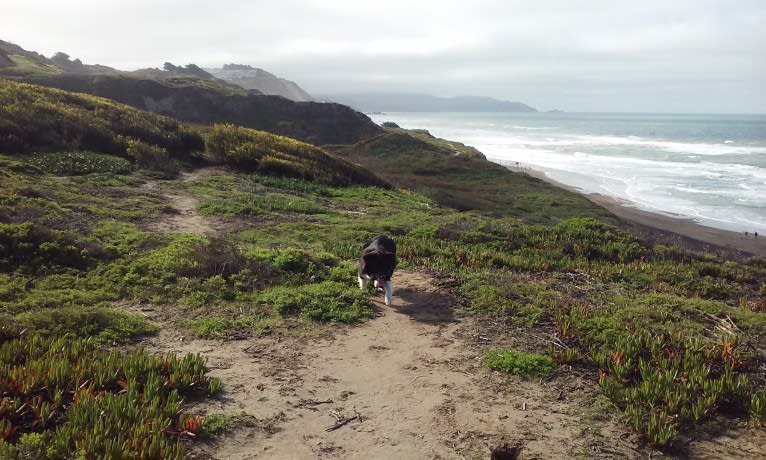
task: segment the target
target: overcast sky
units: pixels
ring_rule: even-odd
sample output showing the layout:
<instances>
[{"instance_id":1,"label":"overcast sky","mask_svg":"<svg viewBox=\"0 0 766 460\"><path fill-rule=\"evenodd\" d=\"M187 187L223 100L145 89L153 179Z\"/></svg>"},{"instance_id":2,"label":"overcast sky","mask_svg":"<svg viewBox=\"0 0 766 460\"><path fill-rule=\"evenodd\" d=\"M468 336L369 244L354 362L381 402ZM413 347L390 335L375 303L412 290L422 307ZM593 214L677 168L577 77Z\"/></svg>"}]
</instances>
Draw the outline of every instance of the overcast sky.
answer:
<instances>
[{"instance_id":1,"label":"overcast sky","mask_svg":"<svg viewBox=\"0 0 766 460\"><path fill-rule=\"evenodd\" d=\"M766 113L766 0L559 0L375 1L349 0L0 0L0 38L48 56L60 50L89 64L102 64L125 70L161 66L166 62L214 67L227 63L250 64L294 81L313 94L348 92L421 92L444 96L479 95L524 102L541 110L557 108L569 111L730 112Z\"/></svg>"}]
</instances>

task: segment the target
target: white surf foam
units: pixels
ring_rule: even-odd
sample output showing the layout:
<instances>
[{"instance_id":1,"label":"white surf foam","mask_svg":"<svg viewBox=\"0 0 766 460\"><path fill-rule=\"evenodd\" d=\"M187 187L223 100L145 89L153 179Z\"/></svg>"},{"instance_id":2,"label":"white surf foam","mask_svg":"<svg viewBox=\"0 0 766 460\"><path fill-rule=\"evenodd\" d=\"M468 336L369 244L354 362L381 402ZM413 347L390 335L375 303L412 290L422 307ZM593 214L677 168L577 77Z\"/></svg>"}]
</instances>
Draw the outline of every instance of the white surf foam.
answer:
<instances>
[{"instance_id":1,"label":"white surf foam","mask_svg":"<svg viewBox=\"0 0 766 460\"><path fill-rule=\"evenodd\" d=\"M654 138L646 135L625 134L625 124L609 126L610 120L597 120L598 134L589 133L579 119L569 125L564 120L561 127L507 122L514 117L507 114L499 115L494 127L489 127L484 114L481 119L464 114L432 115L430 124L416 124L427 117L403 114L401 118L391 120L406 128L425 128L438 137L459 141L477 148L492 161L542 170L555 180L580 189L586 193L596 192L630 200L641 208L672 215L684 215L716 227L739 231L744 230L766 232L766 140L741 142L722 136L718 142L690 142L683 140ZM604 134L613 126L620 134ZM460 116L465 116L471 121L464 123Z\"/></svg>"}]
</instances>

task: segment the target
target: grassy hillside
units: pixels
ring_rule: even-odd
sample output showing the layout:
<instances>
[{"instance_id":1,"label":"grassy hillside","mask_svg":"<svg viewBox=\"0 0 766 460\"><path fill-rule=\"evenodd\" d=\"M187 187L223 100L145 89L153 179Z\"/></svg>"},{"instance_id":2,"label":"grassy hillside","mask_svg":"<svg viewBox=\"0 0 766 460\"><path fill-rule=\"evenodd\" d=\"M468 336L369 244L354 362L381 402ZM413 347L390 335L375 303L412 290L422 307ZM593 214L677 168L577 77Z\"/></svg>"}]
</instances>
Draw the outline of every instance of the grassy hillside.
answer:
<instances>
[{"instance_id":1,"label":"grassy hillside","mask_svg":"<svg viewBox=\"0 0 766 460\"><path fill-rule=\"evenodd\" d=\"M757 260L744 265L707 256L692 256L677 248L642 246L633 236L589 218L571 218L554 225L527 225L516 219L494 217L442 207L420 194L363 186L337 188L310 181L222 171L193 181L167 181L174 193L197 197L199 213L213 219L237 218L248 224L212 236L155 233L148 224L170 212L159 196L144 193L140 186L146 179L134 174L97 174L51 180L23 161L4 158L0 204L0 293L4 328L0 360L18 381L36 382L24 388L44 388L69 394L72 382L95 378L88 392L114 391L119 398L120 381L131 382L129 375L89 374L52 381L34 376L31 358L13 362L20 344L34 339L34 348L21 348L43 358L64 339L74 347L88 347L82 340L120 343L154 331L144 319L114 310L114 304L148 304L184 319L187 334L213 338L245 337L293 317L305 321L359 322L369 317L368 297L354 286L357 242L381 232L396 238L403 267L448 273L468 313L479 321L504 325L509 335L519 326L539 337L557 337L550 350L542 339L519 346L518 351L542 353L555 363L567 364L589 374L633 429L652 444L665 445L690 430L702 430L720 414L764 422L763 346L766 342L766 315L763 304L766 264ZM71 418L68 400L43 399L55 416L22 411L25 417L5 414L6 448L31 442L23 435L47 427L41 438L62 448L85 445L63 422ZM519 356L502 349L488 351L486 365L512 371ZM15 405L32 400L38 393L22 389L7 391ZM172 426L190 420L169 410L150 417L165 417ZM174 395L153 390L142 398L173 402ZM170 429L161 439L179 450ZM96 403L81 410L113 410ZM148 371L136 370L132 378L143 379ZM78 429L89 431L86 415ZM204 386L217 385L196 374Z\"/></svg>"},{"instance_id":2,"label":"grassy hillside","mask_svg":"<svg viewBox=\"0 0 766 460\"><path fill-rule=\"evenodd\" d=\"M364 168L328 153L318 147L292 139L233 125L214 125L207 135L207 151L222 158L225 162L240 170L278 176L310 180L329 185L341 185L360 184L384 187L389 185Z\"/></svg>"},{"instance_id":3,"label":"grassy hillside","mask_svg":"<svg viewBox=\"0 0 766 460\"><path fill-rule=\"evenodd\" d=\"M155 80L124 76L69 75L25 75L17 78L26 82L105 97L144 110L170 116L187 122L200 124L231 123L294 138L317 145L344 143L352 143L379 133L380 129L368 117L349 108L338 104L303 102L294 102L281 97L249 94L242 88L217 81L187 77Z\"/></svg>"},{"instance_id":4,"label":"grassy hillside","mask_svg":"<svg viewBox=\"0 0 766 460\"><path fill-rule=\"evenodd\" d=\"M205 148L200 134L170 118L152 115L103 99L25 84L16 83L5 79L0 79L0 152L11 154L38 151L77 150L91 150L125 157L136 156L135 149L151 149L164 152L171 157L180 158L188 157L194 152Z\"/></svg>"},{"instance_id":5,"label":"grassy hillside","mask_svg":"<svg viewBox=\"0 0 766 460\"><path fill-rule=\"evenodd\" d=\"M26 50L15 44L0 40L0 76L15 77L34 75L57 75L69 72L95 74L118 74L118 71L109 67L98 65L85 65L78 59L71 60L67 54L59 52L50 59L38 53Z\"/></svg>"},{"instance_id":6,"label":"grassy hillside","mask_svg":"<svg viewBox=\"0 0 766 460\"><path fill-rule=\"evenodd\" d=\"M157 332L157 326L132 312L148 307L171 317L188 336L222 339L250 337L289 321L304 324L358 323L373 317L368 294L355 287L355 261L361 241L382 232L396 238L402 268L440 273L474 327L491 329L499 344L485 353L484 366L505 372L540 373L554 380L581 374L604 394L597 409L603 416L614 414L647 445L683 450L685 436L695 432L713 438L735 423L766 424L766 285L766 261L756 258L740 264L711 254L693 255L678 247L644 246L635 236L609 224L609 217L577 196L488 163L474 151L395 129L350 147L334 147L409 189L392 189L363 170L307 144L235 126L218 125L201 132L173 121L98 98L0 80L0 381L0 458L70 458L85 453L94 457L183 458L189 442L211 435L211 421L181 403L215 396L227 384L207 376L202 356L151 356L134 347L135 340ZM198 149L225 162L216 169L184 180L158 176L136 162L131 152L136 146L183 160ZM180 216L168 197L188 198L216 232L209 234L162 231L158 224ZM520 329L529 340L514 339Z\"/></svg>"},{"instance_id":7,"label":"grassy hillside","mask_svg":"<svg viewBox=\"0 0 766 460\"><path fill-rule=\"evenodd\" d=\"M594 205L582 196L568 192L522 173L513 172L495 163L490 162L478 151L458 143L437 139L422 131L409 131L397 128L387 128L384 133L351 146L333 146L332 150L349 159L371 169L397 186L409 188L425 195L439 203L460 210L475 210L499 216L514 216L531 223L554 223L569 217L592 217L615 223L614 218L604 210Z\"/></svg>"},{"instance_id":8,"label":"grassy hillside","mask_svg":"<svg viewBox=\"0 0 766 460\"><path fill-rule=\"evenodd\" d=\"M107 99L0 79L0 154L31 154L35 159L32 164L50 172L78 171L83 172L123 169L130 166L108 155L128 160L137 166L169 173L178 170L177 161L189 161L208 153L241 169L275 175L311 179L334 185L362 184L384 186L385 182L366 170L311 145L288 138L231 125L214 127L206 136L197 129L186 126L173 119L139 110Z\"/></svg>"},{"instance_id":9,"label":"grassy hillside","mask_svg":"<svg viewBox=\"0 0 766 460\"><path fill-rule=\"evenodd\" d=\"M61 69L48 59L37 53L25 50L19 46L11 43L0 40L0 74L5 75L55 74L62 73Z\"/></svg>"}]
</instances>

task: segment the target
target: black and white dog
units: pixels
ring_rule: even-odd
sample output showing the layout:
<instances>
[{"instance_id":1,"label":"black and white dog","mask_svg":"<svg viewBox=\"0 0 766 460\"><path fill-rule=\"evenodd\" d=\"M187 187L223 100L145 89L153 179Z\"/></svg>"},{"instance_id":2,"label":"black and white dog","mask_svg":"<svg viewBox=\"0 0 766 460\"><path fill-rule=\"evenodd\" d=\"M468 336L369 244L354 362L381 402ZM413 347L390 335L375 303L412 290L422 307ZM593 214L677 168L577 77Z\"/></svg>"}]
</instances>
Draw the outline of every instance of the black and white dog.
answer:
<instances>
[{"instance_id":1,"label":"black and white dog","mask_svg":"<svg viewBox=\"0 0 766 460\"><path fill-rule=\"evenodd\" d=\"M391 278L397 264L395 242L390 238L386 236L378 236L363 244L358 270L358 279L360 288L364 290L369 279L375 279L375 287L383 287L385 292L385 304L390 305L392 301L393 288Z\"/></svg>"}]
</instances>

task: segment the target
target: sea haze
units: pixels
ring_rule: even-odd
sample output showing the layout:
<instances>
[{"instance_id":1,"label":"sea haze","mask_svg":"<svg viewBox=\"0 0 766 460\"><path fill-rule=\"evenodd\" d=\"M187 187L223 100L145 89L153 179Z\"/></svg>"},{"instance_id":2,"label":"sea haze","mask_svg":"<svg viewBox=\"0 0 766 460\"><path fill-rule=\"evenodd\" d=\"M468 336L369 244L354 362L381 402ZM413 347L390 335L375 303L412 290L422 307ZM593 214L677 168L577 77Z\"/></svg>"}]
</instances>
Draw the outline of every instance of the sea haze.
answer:
<instances>
[{"instance_id":1,"label":"sea haze","mask_svg":"<svg viewBox=\"0 0 766 460\"><path fill-rule=\"evenodd\" d=\"M542 171L555 180L588 193L599 193L627 200L639 208L669 215L692 218L703 225L735 231L766 234L766 115L591 114L571 113L410 113L372 114L372 119L378 123L393 121L405 129L423 128L438 137L459 141L477 148L491 160L514 167L526 167Z\"/></svg>"}]
</instances>

